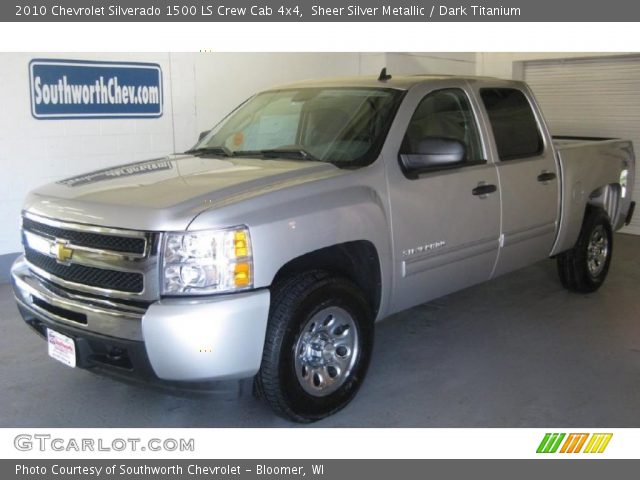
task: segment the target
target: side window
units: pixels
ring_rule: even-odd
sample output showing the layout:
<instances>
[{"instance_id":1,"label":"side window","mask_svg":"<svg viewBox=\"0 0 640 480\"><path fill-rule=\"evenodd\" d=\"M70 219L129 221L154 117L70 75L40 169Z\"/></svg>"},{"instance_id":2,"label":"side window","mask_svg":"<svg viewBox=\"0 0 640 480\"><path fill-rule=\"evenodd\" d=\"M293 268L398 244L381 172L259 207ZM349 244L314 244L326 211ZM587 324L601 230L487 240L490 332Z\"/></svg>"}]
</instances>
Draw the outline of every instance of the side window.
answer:
<instances>
[{"instance_id":1,"label":"side window","mask_svg":"<svg viewBox=\"0 0 640 480\"><path fill-rule=\"evenodd\" d=\"M521 90L506 88L487 88L480 91L481 97L487 111L494 135L500 160L505 161L530 157L540 155L543 151L544 145L531 105Z\"/></svg>"},{"instance_id":2,"label":"side window","mask_svg":"<svg viewBox=\"0 0 640 480\"><path fill-rule=\"evenodd\" d=\"M477 125L469 102L465 93L459 89L444 89L430 93L421 101L413 115L402 143L401 154L415 155L420 153L419 144L428 138L457 140L465 146L464 163L471 163L484 160Z\"/></svg>"}]
</instances>

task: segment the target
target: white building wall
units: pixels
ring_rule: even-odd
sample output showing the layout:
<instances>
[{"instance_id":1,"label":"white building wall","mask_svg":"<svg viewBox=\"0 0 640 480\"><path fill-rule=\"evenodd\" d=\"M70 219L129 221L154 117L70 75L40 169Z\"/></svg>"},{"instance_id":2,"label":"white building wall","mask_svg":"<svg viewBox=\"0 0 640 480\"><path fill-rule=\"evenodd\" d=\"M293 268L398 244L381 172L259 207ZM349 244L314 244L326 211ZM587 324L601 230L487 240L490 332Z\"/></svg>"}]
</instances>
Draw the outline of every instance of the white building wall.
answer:
<instances>
[{"instance_id":1,"label":"white building wall","mask_svg":"<svg viewBox=\"0 0 640 480\"><path fill-rule=\"evenodd\" d=\"M435 52L423 53L416 52L408 53L401 53L386 53L387 61L386 65L391 73L406 75L428 74L433 75L445 74L452 75L474 75L476 68L476 54L467 52L449 53L439 53Z\"/></svg>"}]
</instances>

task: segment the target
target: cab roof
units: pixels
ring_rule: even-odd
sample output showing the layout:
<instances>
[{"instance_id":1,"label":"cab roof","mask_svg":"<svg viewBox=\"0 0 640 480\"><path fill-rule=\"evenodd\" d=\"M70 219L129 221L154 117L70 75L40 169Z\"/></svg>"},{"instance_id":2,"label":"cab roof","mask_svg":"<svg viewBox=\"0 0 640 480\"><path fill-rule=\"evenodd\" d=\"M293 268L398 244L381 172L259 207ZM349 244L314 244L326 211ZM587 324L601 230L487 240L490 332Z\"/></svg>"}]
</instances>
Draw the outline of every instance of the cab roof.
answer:
<instances>
[{"instance_id":1,"label":"cab roof","mask_svg":"<svg viewBox=\"0 0 640 480\"><path fill-rule=\"evenodd\" d=\"M268 90L302 88L362 87L383 88L390 88L400 90L408 90L414 86L420 84L437 81L454 80L460 81L496 83L511 83L515 84L521 82L506 80L491 77L448 75L420 75L400 76L393 75L389 80L381 80L376 76L359 76L328 78L299 81L292 83L275 86Z\"/></svg>"}]
</instances>

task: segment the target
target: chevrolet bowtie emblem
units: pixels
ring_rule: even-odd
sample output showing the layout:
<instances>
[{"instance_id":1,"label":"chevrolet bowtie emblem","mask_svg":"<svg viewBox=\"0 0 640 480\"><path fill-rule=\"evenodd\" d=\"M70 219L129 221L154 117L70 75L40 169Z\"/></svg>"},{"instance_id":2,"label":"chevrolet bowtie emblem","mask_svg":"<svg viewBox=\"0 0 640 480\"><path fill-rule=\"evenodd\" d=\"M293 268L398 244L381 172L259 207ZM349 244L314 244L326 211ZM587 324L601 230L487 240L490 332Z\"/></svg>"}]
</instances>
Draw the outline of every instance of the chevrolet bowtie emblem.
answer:
<instances>
[{"instance_id":1,"label":"chevrolet bowtie emblem","mask_svg":"<svg viewBox=\"0 0 640 480\"><path fill-rule=\"evenodd\" d=\"M63 263L68 261L72 258L74 250L70 248L66 244L59 241L52 245L51 249L51 253L55 256L56 260Z\"/></svg>"}]
</instances>

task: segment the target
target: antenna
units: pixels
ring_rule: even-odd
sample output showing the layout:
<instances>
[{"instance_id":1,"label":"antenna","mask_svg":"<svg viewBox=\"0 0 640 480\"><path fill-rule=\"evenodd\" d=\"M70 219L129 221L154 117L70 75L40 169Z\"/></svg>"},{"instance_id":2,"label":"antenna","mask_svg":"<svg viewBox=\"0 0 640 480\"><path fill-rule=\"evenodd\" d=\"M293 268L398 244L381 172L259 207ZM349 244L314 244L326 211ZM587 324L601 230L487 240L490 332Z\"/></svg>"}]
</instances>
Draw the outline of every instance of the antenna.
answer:
<instances>
[{"instance_id":1,"label":"antenna","mask_svg":"<svg viewBox=\"0 0 640 480\"><path fill-rule=\"evenodd\" d=\"M387 73L387 69L386 67L382 68L382 69L378 78L378 81L384 82L392 78L392 75L388 74Z\"/></svg>"}]
</instances>

